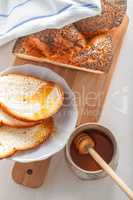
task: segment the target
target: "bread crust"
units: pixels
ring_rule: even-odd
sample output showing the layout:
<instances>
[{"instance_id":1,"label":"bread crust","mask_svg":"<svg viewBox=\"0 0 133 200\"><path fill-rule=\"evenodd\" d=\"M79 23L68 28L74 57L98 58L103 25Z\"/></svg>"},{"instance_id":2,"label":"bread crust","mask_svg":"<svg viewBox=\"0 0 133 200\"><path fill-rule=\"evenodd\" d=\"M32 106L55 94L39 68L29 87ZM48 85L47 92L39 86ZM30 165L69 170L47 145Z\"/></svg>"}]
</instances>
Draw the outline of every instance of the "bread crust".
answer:
<instances>
[{"instance_id":1,"label":"bread crust","mask_svg":"<svg viewBox=\"0 0 133 200\"><path fill-rule=\"evenodd\" d=\"M27 128L32 127L36 125L41 124L41 121L33 122L27 122L27 124L19 125L15 125L2 120L0 121L0 125L4 125L15 128ZM25 122L26 124L26 121Z\"/></svg>"},{"instance_id":2,"label":"bread crust","mask_svg":"<svg viewBox=\"0 0 133 200\"><path fill-rule=\"evenodd\" d=\"M16 76L25 76L30 77L34 79L37 79L42 81L42 83L49 83L47 84L54 86L55 84L58 88L58 90L60 94L61 99L60 100L60 104L59 104L57 109L52 113L45 118L38 119L34 119L32 118L31 120L31 118L20 115L19 115L5 105L4 103L0 102L1 109L6 113L9 115L10 115L15 118L22 121L27 122L40 123L42 120L50 118L52 116L58 112L58 111L61 107L63 103L64 99L64 92L62 87L51 81L43 81L43 80L38 78L37 76L37 78L31 75L25 75L21 73L20 74L18 73L10 73L8 74L12 74ZM0 75L3 76L5 75Z\"/></svg>"},{"instance_id":3,"label":"bread crust","mask_svg":"<svg viewBox=\"0 0 133 200\"><path fill-rule=\"evenodd\" d=\"M54 130L54 122L52 118L50 118L47 120L47 124L49 131L48 130L47 134L43 139L42 141L38 141L32 145L26 148L25 147L23 148L12 148L10 152L4 154L0 154L0 159L2 159L10 157L14 155L15 153L24 151L31 150L38 147L42 144L47 140L49 139L49 138L52 134Z\"/></svg>"},{"instance_id":4,"label":"bread crust","mask_svg":"<svg viewBox=\"0 0 133 200\"><path fill-rule=\"evenodd\" d=\"M82 47L80 51L75 49L73 53L73 57L71 61L67 63L67 59L64 63L60 60L60 56L56 55L52 58L50 58L44 55L45 53L46 52L42 53L38 48L34 46L34 48L30 48L30 44L29 46L24 46L23 48L24 42L28 37L28 36L17 40L13 50L14 55L23 59L31 60L37 62L44 62L49 63L63 67L66 67L70 69L74 69L87 72L99 74L106 73L108 72L111 66L113 57L113 51L112 36L108 33L105 34L93 36L87 43L86 45L92 47L89 49L85 48L87 47ZM86 56L86 61L82 63L82 61L77 57L81 57L82 53L84 56L85 51L88 51L88 60ZM101 45L99 41L102 39L104 38L106 39L102 41L105 51L101 50L100 56L99 53L99 49ZM102 57L103 61L100 60L100 63L98 57ZM79 60L78 62L75 60L76 56ZM36 49L36 52L31 51ZM95 59L95 62L90 62ZM26 51L25 50L24 52L25 48L27 48ZM97 44L94 42L97 41Z\"/></svg>"},{"instance_id":5,"label":"bread crust","mask_svg":"<svg viewBox=\"0 0 133 200\"><path fill-rule=\"evenodd\" d=\"M22 59L29 60L35 62L43 63L47 63L62 67L71 69L72 70L77 70L81 71L88 72L96 74L102 74L106 73L104 71L96 70L91 69L82 67L83 68L75 66L74 65L66 64L61 63L49 60L44 57L37 57L30 55L22 54L18 53L14 53L14 55Z\"/></svg>"}]
</instances>

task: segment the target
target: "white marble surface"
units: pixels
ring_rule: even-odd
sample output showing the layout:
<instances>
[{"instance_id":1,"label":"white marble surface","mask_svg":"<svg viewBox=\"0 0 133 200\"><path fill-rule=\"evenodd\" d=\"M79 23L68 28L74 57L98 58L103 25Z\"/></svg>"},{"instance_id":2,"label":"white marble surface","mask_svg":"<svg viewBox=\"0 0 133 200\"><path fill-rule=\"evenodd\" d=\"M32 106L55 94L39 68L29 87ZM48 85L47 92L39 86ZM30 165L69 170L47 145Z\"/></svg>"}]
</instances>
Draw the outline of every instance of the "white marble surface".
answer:
<instances>
[{"instance_id":1,"label":"white marble surface","mask_svg":"<svg viewBox=\"0 0 133 200\"><path fill-rule=\"evenodd\" d=\"M128 0L128 14L130 18L130 22L129 26L122 49L120 56L119 62L115 72L113 78L100 121L104 125L110 128L115 134L119 143L120 155L119 168L118 166L117 172L127 183L133 190L133 121L132 123L133 115L133 91L132 93L133 85L132 81L133 73L133 38L133 0ZM15 184L11 178L11 168L13 164L10 160L4 160L0 162L0 199L5 200L30 200L28 199L37 200L49 199L52 200L96 200L126 200L127 198L112 182L109 178L97 181L89 182L80 181L77 177L75 177L68 167L64 158L64 153L63 151L57 154L52 161L49 172L44 184L41 188L37 189L29 189L19 185ZM12 64L13 58L10 53L13 44L12 43L0 48L0 65L6 65L8 66Z\"/></svg>"}]
</instances>

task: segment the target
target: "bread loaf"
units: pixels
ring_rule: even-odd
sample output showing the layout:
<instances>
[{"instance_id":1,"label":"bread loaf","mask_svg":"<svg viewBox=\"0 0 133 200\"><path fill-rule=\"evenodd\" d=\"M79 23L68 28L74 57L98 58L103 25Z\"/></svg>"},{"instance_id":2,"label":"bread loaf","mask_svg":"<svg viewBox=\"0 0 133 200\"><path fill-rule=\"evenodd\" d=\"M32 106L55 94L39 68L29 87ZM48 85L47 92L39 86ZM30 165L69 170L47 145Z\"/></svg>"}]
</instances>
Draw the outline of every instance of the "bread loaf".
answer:
<instances>
[{"instance_id":1,"label":"bread loaf","mask_svg":"<svg viewBox=\"0 0 133 200\"><path fill-rule=\"evenodd\" d=\"M48 29L31 35L20 39L16 42L13 52L18 57L35 61L52 63L63 67L67 67L72 69L76 69L89 72L97 73L101 73L108 72L112 64L113 52L112 36L109 32L111 29L120 25L126 12L127 5L125 0L120 1L106 0L101 0L102 10L101 15L96 16L83 19L70 25L64 27L60 29Z\"/></svg>"},{"instance_id":2,"label":"bread loaf","mask_svg":"<svg viewBox=\"0 0 133 200\"><path fill-rule=\"evenodd\" d=\"M96 16L87 18L79 21L75 23L75 25L80 32L84 34L87 38L93 37L98 34L102 34L109 31L111 29L120 25L126 12L127 6L126 1L124 0L119 1L115 0L116 1L110 0L101 0L102 11L101 15Z\"/></svg>"},{"instance_id":3,"label":"bread loaf","mask_svg":"<svg viewBox=\"0 0 133 200\"><path fill-rule=\"evenodd\" d=\"M45 31L33 35L22 38L17 41L13 51L14 54L19 57L25 59L27 59L35 61L46 62L58 65L64 67L97 73L107 73L109 70L111 66L113 57L113 51L112 36L109 34L107 34L96 36L88 40L83 39L79 41L81 45L82 43L82 46L76 45L76 43L73 44L73 48L71 45L71 42L66 44L68 44L67 48L63 48L63 44L57 47L56 43L54 43L55 37L58 35L55 35L51 40L51 35L47 35L48 33L46 34L48 39L54 42L52 43L54 44L47 43L44 39L42 40L41 38L45 38ZM59 40L59 38L56 39Z\"/></svg>"}]
</instances>

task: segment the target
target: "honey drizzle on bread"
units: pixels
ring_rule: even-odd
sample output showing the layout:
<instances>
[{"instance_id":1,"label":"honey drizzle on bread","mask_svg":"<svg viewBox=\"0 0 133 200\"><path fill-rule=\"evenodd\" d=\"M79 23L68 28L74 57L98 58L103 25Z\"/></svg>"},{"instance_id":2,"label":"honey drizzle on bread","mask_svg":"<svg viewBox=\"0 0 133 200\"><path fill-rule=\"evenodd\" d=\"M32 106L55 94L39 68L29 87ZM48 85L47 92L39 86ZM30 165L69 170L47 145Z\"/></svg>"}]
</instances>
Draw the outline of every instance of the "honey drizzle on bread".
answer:
<instances>
[{"instance_id":1,"label":"honey drizzle on bread","mask_svg":"<svg viewBox=\"0 0 133 200\"><path fill-rule=\"evenodd\" d=\"M58 84L40 80L33 77L23 75L13 74L9 74L0 77L0 83L2 87L0 87L0 101L1 107L4 111L18 119L26 121L34 121L34 122L48 118L57 112L61 106L62 106L64 97L63 90ZM46 99L44 95L45 88L49 85L50 88L51 86L51 91L47 97ZM54 102L52 107L49 103L50 102ZM37 93L40 91L43 92L42 94ZM25 99L26 96L29 96L28 99ZM45 98L44 101L42 101L43 97ZM48 99L52 99L49 102Z\"/></svg>"}]
</instances>

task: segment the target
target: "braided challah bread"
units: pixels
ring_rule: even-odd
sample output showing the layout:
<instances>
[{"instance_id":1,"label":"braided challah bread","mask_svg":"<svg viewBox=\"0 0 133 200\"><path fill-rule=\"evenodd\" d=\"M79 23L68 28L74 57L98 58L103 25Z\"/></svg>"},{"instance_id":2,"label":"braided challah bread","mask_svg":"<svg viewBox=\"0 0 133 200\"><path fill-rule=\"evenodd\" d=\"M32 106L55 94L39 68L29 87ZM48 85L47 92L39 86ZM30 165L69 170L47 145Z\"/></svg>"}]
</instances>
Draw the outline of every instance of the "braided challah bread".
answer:
<instances>
[{"instance_id":1,"label":"braided challah bread","mask_svg":"<svg viewBox=\"0 0 133 200\"><path fill-rule=\"evenodd\" d=\"M117 1L101 0L102 11L101 15L87 18L79 21L75 23L75 25L79 31L83 33L85 36L90 38L91 37L98 34L104 33L111 29L120 25L126 12L127 6L127 4L125 0Z\"/></svg>"},{"instance_id":2,"label":"braided challah bread","mask_svg":"<svg viewBox=\"0 0 133 200\"><path fill-rule=\"evenodd\" d=\"M99 73L104 72L108 72L112 63L113 51L112 38L110 34L104 34L97 36L93 37L88 40L83 34L78 31L74 25L70 25L60 29L51 29L42 31L20 39L17 42L14 49L14 53L18 56L22 58L30 59L36 61L42 61L49 62L55 64L67 66L71 68L83 69L87 71L95 72Z\"/></svg>"},{"instance_id":3,"label":"braided challah bread","mask_svg":"<svg viewBox=\"0 0 133 200\"><path fill-rule=\"evenodd\" d=\"M58 65L76 69L98 73L108 72L112 63L113 53L112 37L109 30L120 25L125 14L127 6L126 4L126 0L119 1L107 0L101 0L102 11L101 15L87 18L70 25L68 25L60 29L48 29L25 37L18 40L15 46L13 51L15 55L25 59L36 61L42 61Z\"/></svg>"}]
</instances>

